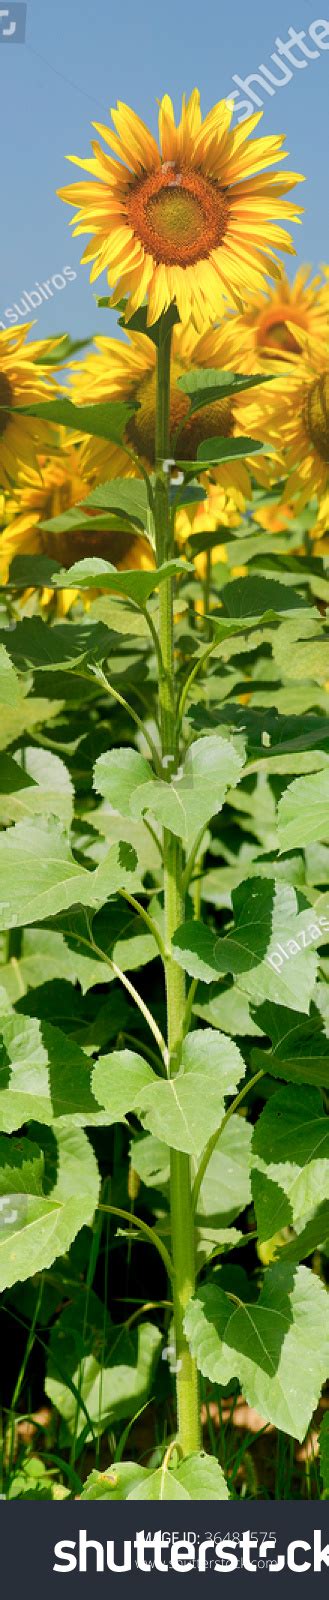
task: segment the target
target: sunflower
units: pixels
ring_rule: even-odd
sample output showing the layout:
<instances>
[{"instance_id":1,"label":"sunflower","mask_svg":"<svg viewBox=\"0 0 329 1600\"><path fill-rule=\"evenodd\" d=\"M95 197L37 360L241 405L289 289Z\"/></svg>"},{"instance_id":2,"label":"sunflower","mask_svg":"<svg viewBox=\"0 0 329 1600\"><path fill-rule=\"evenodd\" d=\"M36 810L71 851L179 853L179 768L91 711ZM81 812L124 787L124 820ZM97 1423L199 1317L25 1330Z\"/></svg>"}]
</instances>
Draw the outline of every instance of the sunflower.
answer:
<instances>
[{"instance_id":1,"label":"sunflower","mask_svg":"<svg viewBox=\"0 0 329 1600\"><path fill-rule=\"evenodd\" d=\"M183 97L181 118L176 128L172 102L166 94L161 101L159 115L159 146L139 116L121 102L112 114L115 132L105 124L93 124L115 155L108 155L97 141L92 142L93 158L69 158L96 181L81 181L57 191L63 200L78 207L73 219L75 235L88 231L92 236L81 259L93 263L90 278L93 283L106 268L109 285L114 288L113 306L127 295L127 320L148 297L148 322L152 325L174 300L184 325L192 319L198 331L220 316L225 298L241 307L246 288L260 290L266 274L278 275L277 247L294 254L289 233L278 225L276 218L297 220L300 208L284 198L300 175L264 171L283 157L283 137L266 136L249 144L249 136L259 121L258 112L230 132L234 102L220 101L202 121L199 92L195 89L187 104Z\"/></svg>"},{"instance_id":2,"label":"sunflower","mask_svg":"<svg viewBox=\"0 0 329 1600\"><path fill-rule=\"evenodd\" d=\"M321 502L329 487L329 350L304 341L302 354L282 363L273 385L263 385L261 406L255 396L246 403L249 427L258 429L258 436L281 451L282 472L288 476L289 502L294 501L296 509L301 509L316 495Z\"/></svg>"},{"instance_id":3,"label":"sunflower","mask_svg":"<svg viewBox=\"0 0 329 1600\"><path fill-rule=\"evenodd\" d=\"M27 405L46 400L51 397L49 386L54 390L54 378L49 378L49 370L46 360L52 352L55 360L60 351L61 340L57 338L27 343L26 336L33 324L27 324L15 329L0 331L0 485L5 489L15 482L20 467L35 464L38 451L48 444L54 432L47 423L29 416L15 414L10 408L14 406Z\"/></svg>"},{"instance_id":4,"label":"sunflower","mask_svg":"<svg viewBox=\"0 0 329 1600\"><path fill-rule=\"evenodd\" d=\"M329 481L328 487L319 502L316 518L313 524L310 535L314 546L313 551L314 555L319 555L322 560L329 550Z\"/></svg>"},{"instance_id":5,"label":"sunflower","mask_svg":"<svg viewBox=\"0 0 329 1600\"><path fill-rule=\"evenodd\" d=\"M264 363L301 352L304 337L326 345L328 337L329 297L328 282L319 276L310 279L310 268L304 265L297 273L293 282L289 282L286 273L282 270L280 281L263 292L251 296L244 308L243 315L229 318L233 364L238 355L240 370L251 372L264 370Z\"/></svg>"},{"instance_id":6,"label":"sunflower","mask_svg":"<svg viewBox=\"0 0 329 1600\"><path fill-rule=\"evenodd\" d=\"M295 507L287 501L278 498L271 503L258 507L253 505L253 521L257 523L264 531L274 534L286 531L290 521L295 517Z\"/></svg>"},{"instance_id":7,"label":"sunflower","mask_svg":"<svg viewBox=\"0 0 329 1600\"><path fill-rule=\"evenodd\" d=\"M138 401L138 408L128 423L124 441L129 451L136 454L149 471L154 465L155 418L156 414L156 351L153 343L145 334L131 333L129 343L104 336L95 338L96 349L73 368L72 395L76 404L125 399ZM178 429L177 452L179 459L194 460L199 444L207 438L218 436L230 437L247 432L244 422L244 392L236 398L218 399L191 416L189 398L179 386L178 379L192 368L210 367L231 370L231 346L230 331L225 323L221 330L209 330L199 337L192 328L174 327L170 411L171 438L174 442ZM203 483L207 493L211 482L218 487L219 521L223 508L223 490L234 500L236 506L242 511L252 491L249 466L242 460L229 460L204 477ZM138 462L132 461L123 448L94 439L83 446L83 459L87 472L95 471L99 480L138 472ZM214 514L214 494L211 494L211 509Z\"/></svg>"},{"instance_id":8,"label":"sunflower","mask_svg":"<svg viewBox=\"0 0 329 1600\"><path fill-rule=\"evenodd\" d=\"M21 472L14 493L7 501L6 514L7 525L0 539L0 567L1 583L7 582L10 565L16 555L46 554L65 567L85 557L100 556L121 568L134 567L148 567L152 564L148 542L111 526L110 515L108 531L93 530L93 513L89 515L90 527L68 529L58 532L41 527L43 523L61 515L87 498L92 483L83 467L80 446L67 441L62 433L60 453L47 459L39 458L38 469L28 468ZM58 606L65 611L73 599L72 590L59 592ZM43 590L43 602L47 603L52 596L52 590ZM85 520L85 509L82 504L82 515Z\"/></svg>"}]
</instances>

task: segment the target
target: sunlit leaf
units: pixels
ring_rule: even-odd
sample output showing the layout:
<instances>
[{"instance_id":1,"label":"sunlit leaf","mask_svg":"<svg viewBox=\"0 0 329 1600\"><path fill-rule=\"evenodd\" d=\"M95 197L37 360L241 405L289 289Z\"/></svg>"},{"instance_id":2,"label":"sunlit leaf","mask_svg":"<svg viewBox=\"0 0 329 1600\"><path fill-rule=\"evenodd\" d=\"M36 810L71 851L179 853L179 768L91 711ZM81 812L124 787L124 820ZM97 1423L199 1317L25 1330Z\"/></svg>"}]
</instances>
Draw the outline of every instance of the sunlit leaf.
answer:
<instances>
[{"instance_id":1,"label":"sunlit leaf","mask_svg":"<svg viewBox=\"0 0 329 1600\"><path fill-rule=\"evenodd\" d=\"M326 1311L326 1291L320 1280L304 1267L279 1264L267 1270L263 1290L257 1303L235 1306L221 1288L210 1284L199 1290L187 1309L185 1323L189 1343L203 1374L214 1382L224 1384L230 1381L234 1372L250 1405L255 1406L261 1416L286 1433L303 1440L323 1383L327 1377L329 1354L329 1332Z\"/></svg>"}]
</instances>

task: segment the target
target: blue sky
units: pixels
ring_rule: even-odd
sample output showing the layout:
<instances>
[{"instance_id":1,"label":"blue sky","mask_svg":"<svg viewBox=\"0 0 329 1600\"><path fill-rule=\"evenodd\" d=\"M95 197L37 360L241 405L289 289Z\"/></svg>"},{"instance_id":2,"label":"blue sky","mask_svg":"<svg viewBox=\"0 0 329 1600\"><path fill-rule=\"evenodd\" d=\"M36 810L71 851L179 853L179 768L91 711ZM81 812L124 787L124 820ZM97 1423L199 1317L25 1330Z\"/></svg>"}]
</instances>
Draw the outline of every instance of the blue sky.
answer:
<instances>
[{"instance_id":1,"label":"blue sky","mask_svg":"<svg viewBox=\"0 0 329 1600\"><path fill-rule=\"evenodd\" d=\"M71 239L69 224L70 210L56 198L56 188L73 179L73 172L64 159L67 153L90 154L91 120L108 120L109 107L119 99L128 101L155 131L157 100L167 89L178 107L182 91L200 86L203 111L231 91L234 72L243 78L263 64L277 72L270 59L278 35L286 42L290 27L305 31L308 46L315 48L308 36L309 25L319 18L329 22L329 0L324 0L325 18L319 0L276 0L266 7L263 0L163 0L125 0L124 5L105 0L27 0L26 45L3 45L0 49L0 150L6 153L1 164L2 247L0 265L0 316L36 284L61 273L65 264L76 271L77 279L56 292L35 311L37 335L68 330L75 336L115 330L114 315L96 308L87 268L80 267L81 239ZM264 114L259 132L286 132L291 167L308 175L299 197L306 209L302 226L294 230L298 260L317 264L329 257L327 160L329 121L329 49L323 51L303 69L294 70L291 81L271 98L263 92ZM96 286L98 294L107 292L105 274Z\"/></svg>"}]
</instances>

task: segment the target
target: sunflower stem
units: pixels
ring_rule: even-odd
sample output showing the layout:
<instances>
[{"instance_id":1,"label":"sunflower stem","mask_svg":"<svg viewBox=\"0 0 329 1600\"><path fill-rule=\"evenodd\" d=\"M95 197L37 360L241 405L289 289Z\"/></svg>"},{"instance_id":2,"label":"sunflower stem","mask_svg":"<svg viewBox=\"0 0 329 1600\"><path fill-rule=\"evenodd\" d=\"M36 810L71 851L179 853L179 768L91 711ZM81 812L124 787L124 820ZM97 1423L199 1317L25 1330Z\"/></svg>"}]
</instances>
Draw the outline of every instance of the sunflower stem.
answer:
<instances>
[{"instance_id":1,"label":"sunflower stem","mask_svg":"<svg viewBox=\"0 0 329 1600\"><path fill-rule=\"evenodd\" d=\"M195 1237L192 1204L190 1158L185 1154L171 1149L170 1165L171 1238L174 1269L174 1331L176 1366L178 1437L183 1456L200 1449L200 1413L197 1366L191 1355L184 1332L184 1317L187 1304L195 1288ZM164 828L163 839L165 925L165 958L164 962L167 1008L167 1033L170 1075L174 1076L179 1067L183 1040L184 1020L186 1013L185 974L171 957L172 936L184 917L184 896L182 888L183 856L180 841ZM168 473L165 465L170 453L170 380L171 334L163 318L157 355L156 466L155 502L157 564L161 564L173 554L173 537L171 528ZM169 781L179 759L179 727L176 708L173 633L173 582L167 579L159 589L159 614L162 667L159 684L159 691L163 776Z\"/></svg>"}]
</instances>

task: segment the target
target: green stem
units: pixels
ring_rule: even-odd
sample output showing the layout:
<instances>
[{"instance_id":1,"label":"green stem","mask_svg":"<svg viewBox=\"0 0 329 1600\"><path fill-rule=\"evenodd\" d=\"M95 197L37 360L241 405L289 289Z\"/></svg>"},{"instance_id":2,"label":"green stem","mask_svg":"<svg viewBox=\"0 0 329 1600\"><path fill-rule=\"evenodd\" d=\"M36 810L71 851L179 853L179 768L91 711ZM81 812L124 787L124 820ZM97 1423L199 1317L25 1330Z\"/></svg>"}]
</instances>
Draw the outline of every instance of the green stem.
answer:
<instances>
[{"instance_id":1,"label":"green stem","mask_svg":"<svg viewBox=\"0 0 329 1600\"><path fill-rule=\"evenodd\" d=\"M191 1196L191 1170L189 1156L171 1149L170 1161L171 1238L174 1269L173 1281L177 1403L179 1444L184 1456L200 1449L200 1413L197 1365L190 1352L184 1332L184 1317L187 1304L195 1288L195 1240ZM185 976L171 956L171 942L174 933L184 917L184 899L182 891L183 856L180 841L165 828L163 838L165 929L165 970L167 1009L167 1028L170 1076L175 1075L180 1063L185 1012ZM170 455L169 422L171 337L164 322L158 348L157 361L156 477L155 494L156 540L157 561L160 565L173 554L173 545L169 505L168 478L162 464ZM173 630L173 583L170 579L161 585L159 595L159 624L162 665L159 686L159 698L164 774L169 780L179 758L175 694Z\"/></svg>"},{"instance_id":2,"label":"green stem","mask_svg":"<svg viewBox=\"0 0 329 1600\"><path fill-rule=\"evenodd\" d=\"M122 984L143 1016L156 1041L166 1069L168 1065L168 1051L167 1046L160 1030L148 1007L126 974L95 942L90 931L88 939L84 938L80 933L76 935L72 932L72 938L77 942L93 952L100 960L108 966L112 973Z\"/></svg>"},{"instance_id":3,"label":"green stem","mask_svg":"<svg viewBox=\"0 0 329 1600\"><path fill-rule=\"evenodd\" d=\"M194 665L187 678L182 689L178 707L178 724L180 725L183 718L185 706L189 691L197 675L201 670L205 662L215 647L217 641L213 638L202 652Z\"/></svg>"},{"instance_id":4,"label":"green stem","mask_svg":"<svg viewBox=\"0 0 329 1600\"><path fill-rule=\"evenodd\" d=\"M120 693L113 686L108 680L101 667L91 665L90 670L93 675L111 697L126 711L146 740L152 755L157 773L160 773L159 755L150 734L142 720L136 712Z\"/></svg>"},{"instance_id":5,"label":"green stem","mask_svg":"<svg viewBox=\"0 0 329 1600\"><path fill-rule=\"evenodd\" d=\"M165 951L163 942L160 931L153 919L145 909L134 896L125 890L119 890L120 896L130 905L145 924L157 945L162 960L165 960Z\"/></svg>"}]
</instances>

